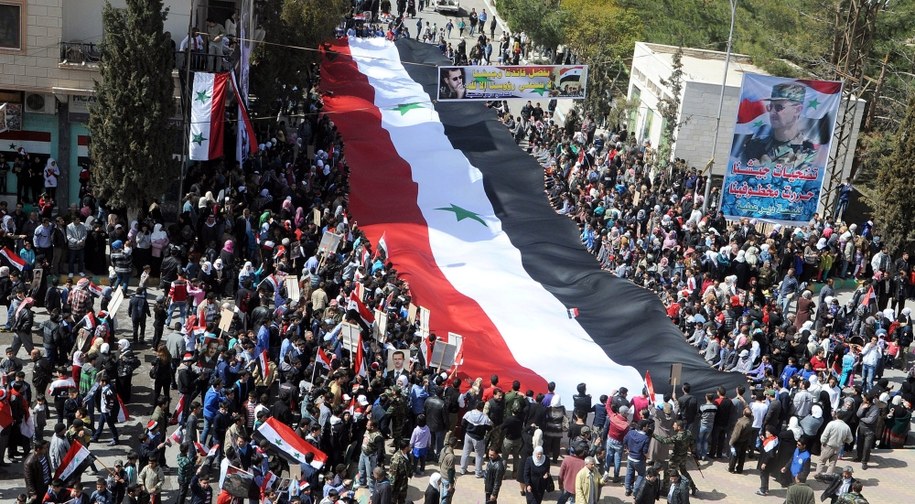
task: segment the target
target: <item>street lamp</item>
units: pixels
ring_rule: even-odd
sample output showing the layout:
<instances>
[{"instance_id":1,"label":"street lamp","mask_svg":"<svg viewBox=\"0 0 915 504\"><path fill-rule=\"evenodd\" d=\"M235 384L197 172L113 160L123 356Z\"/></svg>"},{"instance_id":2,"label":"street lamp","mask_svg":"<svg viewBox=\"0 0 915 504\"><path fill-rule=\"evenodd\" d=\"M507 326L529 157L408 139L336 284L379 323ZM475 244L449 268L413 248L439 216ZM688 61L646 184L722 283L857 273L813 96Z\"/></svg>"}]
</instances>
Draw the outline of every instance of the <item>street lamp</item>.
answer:
<instances>
[{"instance_id":1,"label":"street lamp","mask_svg":"<svg viewBox=\"0 0 915 504\"><path fill-rule=\"evenodd\" d=\"M723 76L719 99L718 110L716 118L716 126L711 157L707 166L707 172L703 205L703 213L707 212L712 181L712 170L714 163L718 144L722 111L730 58L732 46L733 35L736 17L737 0L729 0L731 12L731 19L726 51L726 56Z\"/></svg>"}]
</instances>

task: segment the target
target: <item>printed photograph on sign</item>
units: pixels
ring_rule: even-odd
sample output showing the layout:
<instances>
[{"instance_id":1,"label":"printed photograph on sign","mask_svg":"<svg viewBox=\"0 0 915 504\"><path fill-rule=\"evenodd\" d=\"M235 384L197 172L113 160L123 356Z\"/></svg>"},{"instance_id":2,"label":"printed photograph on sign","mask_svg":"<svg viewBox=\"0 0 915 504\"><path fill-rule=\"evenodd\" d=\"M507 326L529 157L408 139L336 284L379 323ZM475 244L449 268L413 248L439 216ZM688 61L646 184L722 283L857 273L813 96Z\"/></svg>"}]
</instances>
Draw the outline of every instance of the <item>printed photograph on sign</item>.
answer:
<instances>
[{"instance_id":1,"label":"printed photograph on sign","mask_svg":"<svg viewBox=\"0 0 915 504\"><path fill-rule=\"evenodd\" d=\"M744 74L732 144L722 189L721 209L727 218L745 217L794 225L806 224L816 212L829 159L829 153L842 92L842 82L791 79L753 74Z\"/></svg>"},{"instance_id":2,"label":"printed photograph on sign","mask_svg":"<svg viewBox=\"0 0 915 504\"><path fill-rule=\"evenodd\" d=\"M289 256L292 261L299 258L304 257L304 252L301 246L301 241L295 241L290 243L289 248Z\"/></svg>"},{"instance_id":3,"label":"printed photograph on sign","mask_svg":"<svg viewBox=\"0 0 915 504\"><path fill-rule=\"evenodd\" d=\"M218 327L222 332L228 332L231 328L232 323L234 316L234 312L229 309L221 309L221 315Z\"/></svg>"},{"instance_id":4,"label":"printed photograph on sign","mask_svg":"<svg viewBox=\"0 0 915 504\"><path fill-rule=\"evenodd\" d=\"M584 65L533 65L531 66L454 66L438 67L438 100L442 101L506 99L510 98L529 99L585 99L588 66Z\"/></svg>"},{"instance_id":5,"label":"printed photograph on sign","mask_svg":"<svg viewBox=\"0 0 915 504\"><path fill-rule=\"evenodd\" d=\"M409 354L407 350L393 349L389 349L386 369L390 372L394 371L396 375L402 372L409 372L411 368L412 363L409 358Z\"/></svg>"},{"instance_id":6,"label":"printed photograph on sign","mask_svg":"<svg viewBox=\"0 0 915 504\"><path fill-rule=\"evenodd\" d=\"M419 321L418 334L424 336L428 336L430 332L429 325L430 312L427 308L423 307L419 307L418 313L419 315Z\"/></svg>"},{"instance_id":7,"label":"printed photograph on sign","mask_svg":"<svg viewBox=\"0 0 915 504\"><path fill-rule=\"evenodd\" d=\"M285 279L286 296L293 301L299 301L301 297L299 286L299 280L297 276L290 276Z\"/></svg>"},{"instance_id":8,"label":"printed photograph on sign","mask_svg":"<svg viewBox=\"0 0 915 504\"><path fill-rule=\"evenodd\" d=\"M383 341L387 331L387 325L388 321L386 312L378 309L374 310L375 319L375 323L373 327L373 334L378 341Z\"/></svg>"},{"instance_id":9,"label":"printed photograph on sign","mask_svg":"<svg viewBox=\"0 0 915 504\"><path fill-rule=\"evenodd\" d=\"M318 250L326 255L331 254L336 252L342 239L342 236L329 232L325 232L319 244Z\"/></svg>"}]
</instances>

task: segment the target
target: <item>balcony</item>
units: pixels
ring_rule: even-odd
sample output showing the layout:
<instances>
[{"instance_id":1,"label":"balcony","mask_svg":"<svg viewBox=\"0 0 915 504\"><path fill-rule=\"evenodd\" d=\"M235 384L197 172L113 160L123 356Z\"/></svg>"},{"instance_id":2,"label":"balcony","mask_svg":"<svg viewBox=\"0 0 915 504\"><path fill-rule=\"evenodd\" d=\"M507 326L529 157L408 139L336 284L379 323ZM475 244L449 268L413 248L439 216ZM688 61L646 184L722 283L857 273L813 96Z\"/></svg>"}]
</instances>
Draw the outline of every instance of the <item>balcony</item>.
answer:
<instances>
[{"instance_id":1,"label":"balcony","mask_svg":"<svg viewBox=\"0 0 915 504\"><path fill-rule=\"evenodd\" d=\"M60 66L68 68L81 67L88 67L92 69L97 69L98 63L102 56L101 46L93 43L71 42L60 42Z\"/></svg>"}]
</instances>

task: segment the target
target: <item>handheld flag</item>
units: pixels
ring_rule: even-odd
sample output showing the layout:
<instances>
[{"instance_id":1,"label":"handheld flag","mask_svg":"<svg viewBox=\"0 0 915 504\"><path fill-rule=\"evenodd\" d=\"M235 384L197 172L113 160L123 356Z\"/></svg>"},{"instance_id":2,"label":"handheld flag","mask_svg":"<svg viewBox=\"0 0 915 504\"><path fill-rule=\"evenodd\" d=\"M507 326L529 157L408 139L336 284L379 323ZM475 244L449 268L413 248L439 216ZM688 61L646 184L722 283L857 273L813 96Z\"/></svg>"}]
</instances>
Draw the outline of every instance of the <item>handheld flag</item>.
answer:
<instances>
[{"instance_id":1,"label":"handheld flag","mask_svg":"<svg viewBox=\"0 0 915 504\"><path fill-rule=\"evenodd\" d=\"M256 431L267 440L279 454L291 462L304 463L306 453L312 453L314 457L311 465L319 470L327 462L327 455L294 432L291 428L271 416Z\"/></svg>"},{"instance_id":2,"label":"handheld flag","mask_svg":"<svg viewBox=\"0 0 915 504\"><path fill-rule=\"evenodd\" d=\"M330 370L331 368L331 358L328 356L323 347L319 347L317 351L317 362L325 368L325 369Z\"/></svg>"},{"instance_id":3,"label":"handheld flag","mask_svg":"<svg viewBox=\"0 0 915 504\"><path fill-rule=\"evenodd\" d=\"M267 354L267 350L263 350L258 357L258 364L261 370L262 376L266 379L270 372L270 360Z\"/></svg>"},{"instance_id":4,"label":"handheld flag","mask_svg":"<svg viewBox=\"0 0 915 504\"><path fill-rule=\"evenodd\" d=\"M374 314L361 300L356 294L355 290L350 293L347 310L355 310L366 326L370 326L375 322Z\"/></svg>"},{"instance_id":5,"label":"handheld flag","mask_svg":"<svg viewBox=\"0 0 915 504\"><path fill-rule=\"evenodd\" d=\"M12 266L21 271L23 270L27 263L24 259L23 259L12 250L7 247L3 247L0 251L0 255L2 255Z\"/></svg>"},{"instance_id":6,"label":"handheld flag","mask_svg":"<svg viewBox=\"0 0 915 504\"><path fill-rule=\"evenodd\" d=\"M169 422L170 425L177 425L179 421L181 415L185 408L186 398L185 394L181 394L178 403L174 412Z\"/></svg>"},{"instance_id":7,"label":"handheld flag","mask_svg":"<svg viewBox=\"0 0 915 504\"><path fill-rule=\"evenodd\" d=\"M655 399L655 394L653 384L651 379L650 372L646 370L645 377L645 387L649 395L649 403L654 403Z\"/></svg>"},{"instance_id":8,"label":"handheld flag","mask_svg":"<svg viewBox=\"0 0 915 504\"><path fill-rule=\"evenodd\" d=\"M118 404L118 411L117 422L121 423L131 419L127 408L125 404L119 395L116 395Z\"/></svg>"},{"instance_id":9,"label":"handheld flag","mask_svg":"<svg viewBox=\"0 0 915 504\"><path fill-rule=\"evenodd\" d=\"M68 451L55 473L55 478L59 478L65 481L80 468L80 466L88 460L92 456L89 450L76 440L74 440L71 445Z\"/></svg>"}]
</instances>

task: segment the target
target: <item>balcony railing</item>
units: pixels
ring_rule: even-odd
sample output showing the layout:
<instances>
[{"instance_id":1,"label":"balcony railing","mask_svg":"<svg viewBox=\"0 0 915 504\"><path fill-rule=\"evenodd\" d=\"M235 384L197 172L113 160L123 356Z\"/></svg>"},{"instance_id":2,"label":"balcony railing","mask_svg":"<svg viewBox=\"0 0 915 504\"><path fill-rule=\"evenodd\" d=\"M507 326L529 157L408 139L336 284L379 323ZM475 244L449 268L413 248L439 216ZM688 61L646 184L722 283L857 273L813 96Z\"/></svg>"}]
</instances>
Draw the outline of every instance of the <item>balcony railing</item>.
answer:
<instances>
[{"instance_id":1,"label":"balcony railing","mask_svg":"<svg viewBox=\"0 0 915 504\"><path fill-rule=\"evenodd\" d=\"M101 46L93 43L71 42L60 42L60 61L62 64L83 65L96 65L100 60L102 56Z\"/></svg>"}]
</instances>

